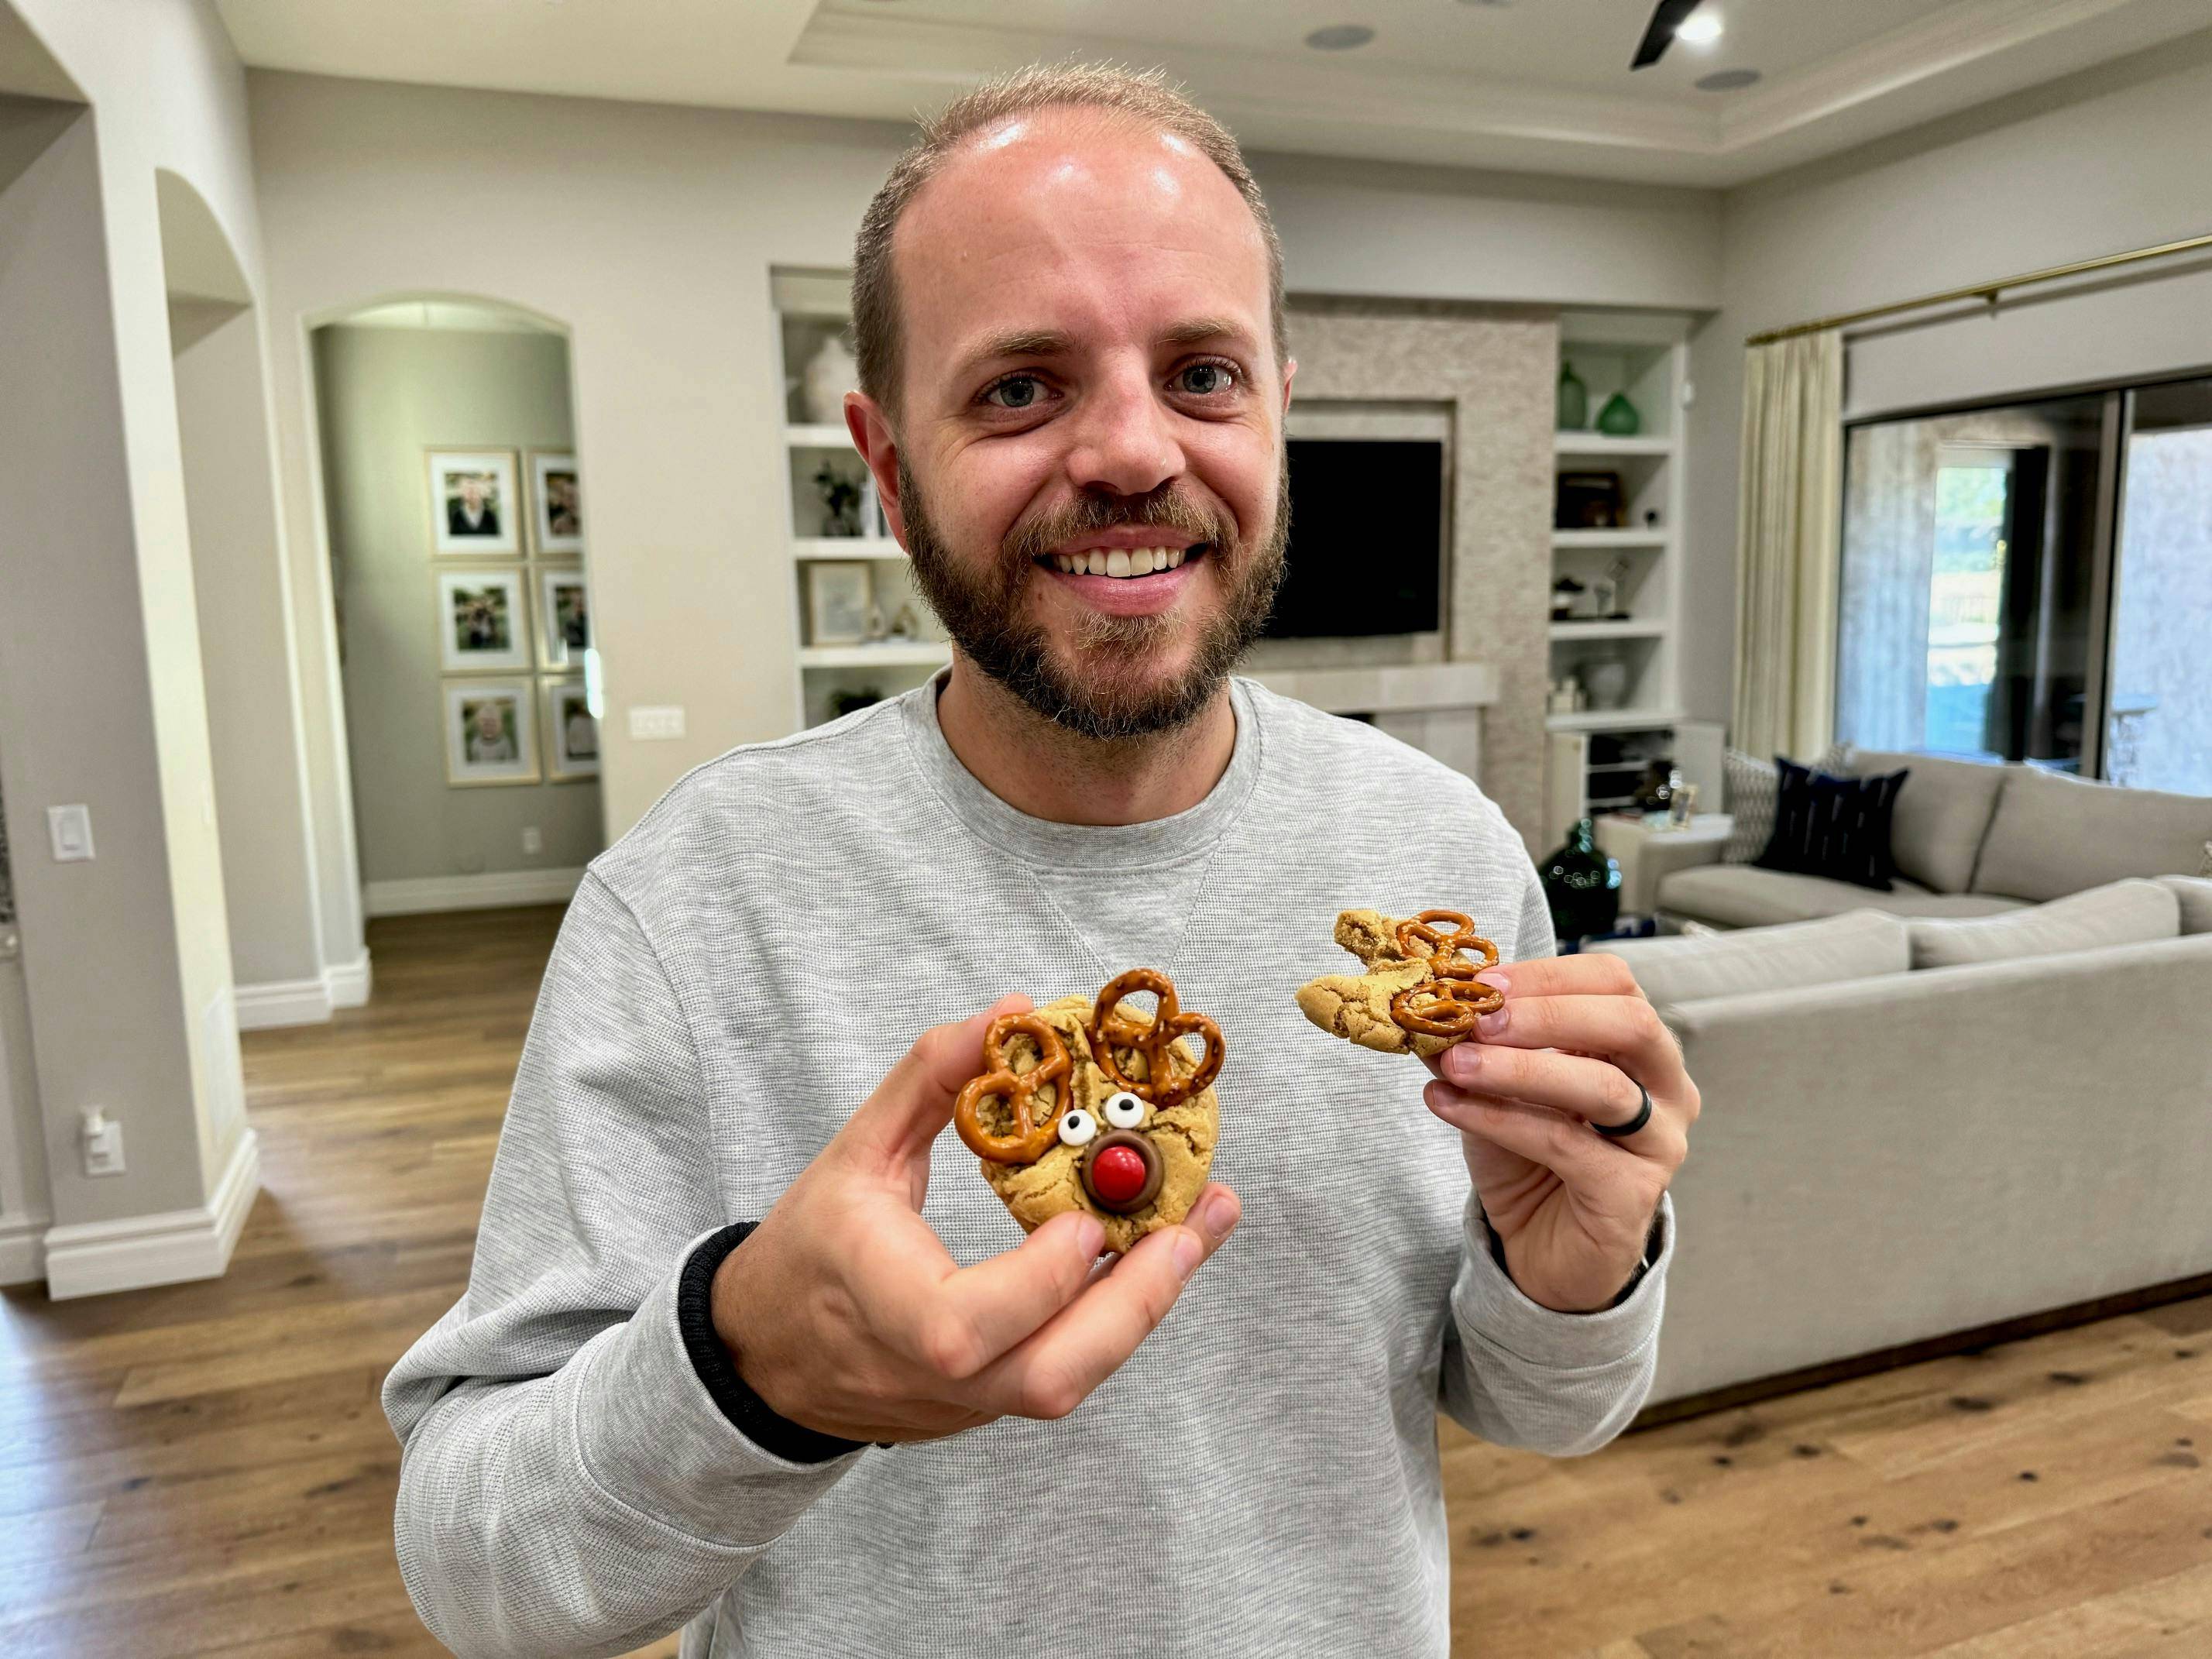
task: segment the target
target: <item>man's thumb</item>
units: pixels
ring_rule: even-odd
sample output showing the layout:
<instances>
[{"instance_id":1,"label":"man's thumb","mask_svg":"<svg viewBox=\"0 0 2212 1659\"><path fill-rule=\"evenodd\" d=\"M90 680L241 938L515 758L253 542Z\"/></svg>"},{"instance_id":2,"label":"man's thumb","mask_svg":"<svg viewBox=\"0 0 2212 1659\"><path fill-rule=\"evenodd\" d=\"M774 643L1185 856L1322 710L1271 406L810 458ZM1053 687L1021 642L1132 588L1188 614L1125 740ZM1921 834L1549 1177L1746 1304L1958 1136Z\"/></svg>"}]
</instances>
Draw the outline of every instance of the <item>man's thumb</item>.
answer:
<instances>
[{"instance_id":1,"label":"man's thumb","mask_svg":"<svg viewBox=\"0 0 2212 1659\"><path fill-rule=\"evenodd\" d=\"M1003 1014L1028 1012L1032 1006L1028 997L1012 993L969 1019L927 1029L893 1067L847 1126L861 1150L889 1164L899 1164L921 1154L950 1122L960 1088L985 1070L981 1046L991 1023Z\"/></svg>"}]
</instances>

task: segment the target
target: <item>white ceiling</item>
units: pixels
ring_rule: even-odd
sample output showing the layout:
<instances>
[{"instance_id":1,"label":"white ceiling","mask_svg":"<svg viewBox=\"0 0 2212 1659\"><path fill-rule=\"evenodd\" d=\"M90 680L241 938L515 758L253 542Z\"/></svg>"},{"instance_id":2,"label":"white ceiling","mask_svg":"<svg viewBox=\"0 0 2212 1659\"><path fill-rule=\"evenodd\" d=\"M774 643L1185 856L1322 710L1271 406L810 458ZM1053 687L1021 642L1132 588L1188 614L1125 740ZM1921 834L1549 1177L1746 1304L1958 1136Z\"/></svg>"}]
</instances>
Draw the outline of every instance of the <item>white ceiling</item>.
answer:
<instances>
[{"instance_id":1,"label":"white ceiling","mask_svg":"<svg viewBox=\"0 0 2212 1659\"><path fill-rule=\"evenodd\" d=\"M1705 0L1727 26L1720 41L1702 48L1678 42L1659 66L1632 75L1627 70L1652 0L216 0L240 54L249 64L347 76L904 120L1000 69L1072 54L1167 67L1249 148L1701 185L1735 184L2212 27L2212 0ZM1302 44L1313 28L1351 23L1373 28L1374 40L1354 51L1321 53ZM1715 70L1759 70L1753 88L1712 94L1693 85Z\"/></svg>"}]
</instances>

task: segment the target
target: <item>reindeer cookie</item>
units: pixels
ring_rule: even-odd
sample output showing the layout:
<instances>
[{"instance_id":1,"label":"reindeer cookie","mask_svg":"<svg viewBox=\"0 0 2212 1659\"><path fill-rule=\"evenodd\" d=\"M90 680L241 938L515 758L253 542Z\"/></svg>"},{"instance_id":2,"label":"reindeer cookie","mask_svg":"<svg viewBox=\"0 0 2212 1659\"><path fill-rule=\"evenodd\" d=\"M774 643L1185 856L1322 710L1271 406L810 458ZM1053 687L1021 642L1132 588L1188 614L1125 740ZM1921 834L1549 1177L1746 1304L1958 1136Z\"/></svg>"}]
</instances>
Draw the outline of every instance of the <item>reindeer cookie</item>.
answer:
<instances>
[{"instance_id":1,"label":"reindeer cookie","mask_svg":"<svg viewBox=\"0 0 2212 1659\"><path fill-rule=\"evenodd\" d=\"M1125 1252L1142 1236L1182 1221L1206 1183L1218 1134L1218 1101L1211 1085L1226 1054L1223 1038L1210 1018L1181 1012L1172 982L1163 973L1137 969L1112 980L1092 1001L1071 994L1027 1014L1006 1015L992 1024L981 1048L982 1073L962 1088L953 1120L963 1141L981 1158L982 1175L1025 1231L1069 1209L1088 1209L1103 1224L1109 1251ZM1150 1014L1123 1000L1140 990L1155 994L1158 1009ZM1188 1034L1203 1045L1195 1057L1179 1039Z\"/></svg>"},{"instance_id":2,"label":"reindeer cookie","mask_svg":"<svg viewBox=\"0 0 2212 1659\"><path fill-rule=\"evenodd\" d=\"M1328 975L1310 981L1297 992L1297 1006L1310 1021L1323 1030L1371 1049L1431 1057L1473 1034L1478 1017L1502 1006L1504 994L1474 977L1498 961L1496 945L1475 934L1469 917L1448 910L1426 910L1407 921L1394 921L1371 909L1340 912L1334 928L1335 942L1361 959L1368 970L1361 975ZM1476 951L1481 960L1470 961L1460 955L1462 950Z\"/></svg>"}]
</instances>

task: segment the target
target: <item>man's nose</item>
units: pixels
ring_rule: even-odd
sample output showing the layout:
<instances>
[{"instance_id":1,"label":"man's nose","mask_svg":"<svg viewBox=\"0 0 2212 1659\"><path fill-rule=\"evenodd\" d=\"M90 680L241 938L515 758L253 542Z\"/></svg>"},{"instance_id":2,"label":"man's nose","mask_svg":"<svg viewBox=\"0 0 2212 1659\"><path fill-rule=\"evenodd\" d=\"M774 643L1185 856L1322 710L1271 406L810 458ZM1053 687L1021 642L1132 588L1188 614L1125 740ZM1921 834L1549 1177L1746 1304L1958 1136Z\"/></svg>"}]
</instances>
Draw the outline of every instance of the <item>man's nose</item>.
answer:
<instances>
[{"instance_id":1,"label":"man's nose","mask_svg":"<svg viewBox=\"0 0 2212 1659\"><path fill-rule=\"evenodd\" d=\"M1077 490L1109 490L1122 495L1144 495L1183 472L1186 459L1173 429L1171 412L1164 407L1147 370L1133 369L1095 384L1082 401L1073 426L1073 442L1066 461L1071 483Z\"/></svg>"}]
</instances>

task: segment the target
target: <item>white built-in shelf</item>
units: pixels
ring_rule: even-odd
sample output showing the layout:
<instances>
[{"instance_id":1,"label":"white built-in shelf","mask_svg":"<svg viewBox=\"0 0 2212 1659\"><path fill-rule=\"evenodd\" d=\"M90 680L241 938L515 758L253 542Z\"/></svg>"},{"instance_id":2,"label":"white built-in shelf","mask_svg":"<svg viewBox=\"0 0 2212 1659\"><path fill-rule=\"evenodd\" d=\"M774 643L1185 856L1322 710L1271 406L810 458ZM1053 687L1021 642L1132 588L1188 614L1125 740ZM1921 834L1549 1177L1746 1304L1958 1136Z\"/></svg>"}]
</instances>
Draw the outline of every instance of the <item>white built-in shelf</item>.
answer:
<instances>
[{"instance_id":1,"label":"white built-in shelf","mask_svg":"<svg viewBox=\"0 0 2212 1659\"><path fill-rule=\"evenodd\" d=\"M1668 625L1664 620L1631 619L1553 622L1549 625L1549 636L1553 641L1574 640L1609 640L1663 637L1668 631Z\"/></svg>"},{"instance_id":2,"label":"white built-in shelf","mask_svg":"<svg viewBox=\"0 0 2212 1659\"><path fill-rule=\"evenodd\" d=\"M853 446L849 431L842 424L793 424L784 428L786 446L793 448L817 447L851 449Z\"/></svg>"},{"instance_id":3,"label":"white built-in shelf","mask_svg":"<svg viewBox=\"0 0 2212 1659\"><path fill-rule=\"evenodd\" d=\"M904 562L908 556L904 549L894 539L884 538L794 538L790 544L794 560L880 560Z\"/></svg>"},{"instance_id":4,"label":"white built-in shelf","mask_svg":"<svg viewBox=\"0 0 2212 1659\"><path fill-rule=\"evenodd\" d=\"M1589 732L1668 727L1680 718L1679 711L1662 708L1609 710L1589 710L1571 714L1557 714L1547 715L1547 729L1556 732Z\"/></svg>"},{"instance_id":5,"label":"white built-in shelf","mask_svg":"<svg viewBox=\"0 0 2212 1659\"><path fill-rule=\"evenodd\" d=\"M927 641L888 641L853 645L802 647L798 653L800 667L821 669L885 666L940 666L951 661L951 647L948 642Z\"/></svg>"},{"instance_id":6,"label":"white built-in shelf","mask_svg":"<svg viewBox=\"0 0 2212 1659\"><path fill-rule=\"evenodd\" d=\"M1554 550L1627 548L1637 547L1666 548L1671 544L1671 532L1663 529L1645 529L1553 530L1552 538Z\"/></svg>"},{"instance_id":7,"label":"white built-in shelf","mask_svg":"<svg viewBox=\"0 0 2212 1659\"><path fill-rule=\"evenodd\" d=\"M1573 456L1672 456L1675 451L1675 441L1667 436L1642 435L1618 437L1592 431L1567 431L1555 432L1555 453Z\"/></svg>"}]
</instances>

